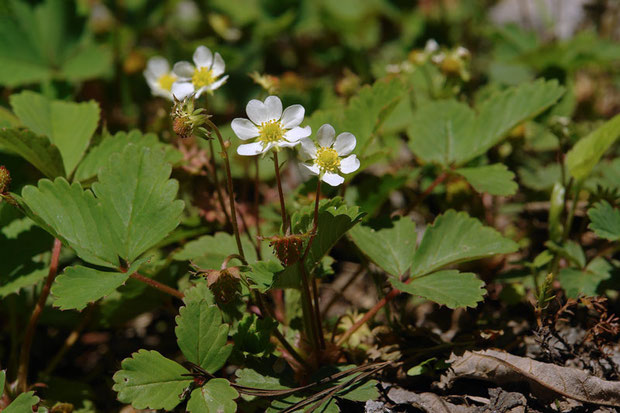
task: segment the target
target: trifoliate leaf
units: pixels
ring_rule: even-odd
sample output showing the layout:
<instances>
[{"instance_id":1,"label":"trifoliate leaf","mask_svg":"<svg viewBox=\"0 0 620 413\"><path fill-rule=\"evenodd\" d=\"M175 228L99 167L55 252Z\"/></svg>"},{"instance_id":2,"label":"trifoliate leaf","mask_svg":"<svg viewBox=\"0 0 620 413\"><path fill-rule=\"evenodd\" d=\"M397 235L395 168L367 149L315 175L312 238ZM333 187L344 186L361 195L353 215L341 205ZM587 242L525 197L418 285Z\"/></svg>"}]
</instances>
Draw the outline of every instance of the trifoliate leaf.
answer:
<instances>
[{"instance_id":1,"label":"trifoliate leaf","mask_svg":"<svg viewBox=\"0 0 620 413\"><path fill-rule=\"evenodd\" d=\"M192 391L190 398L187 405L187 411L193 413L210 413L214 412L221 413L233 413L237 411L237 406L234 400L239 397L238 393L230 384L227 379L219 378L209 380L204 386Z\"/></svg>"},{"instance_id":2,"label":"trifoliate leaf","mask_svg":"<svg viewBox=\"0 0 620 413\"><path fill-rule=\"evenodd\" d=\"M464 177L473 187L477 192L485 192L494 195L499 195L504 196L513 195L517 192L518 186L514 180L515 174L502 164L494 164L485 166L462 168L456 169L454 172Z\"/></svg>"},{"instance_id":3,"label":"trifoliate leaf","mask_svg":"<svg viewBox=\"0 0 620 413\"><path fill-rule=\"evenodd\" d=\"M415 230L415 224L410 218L398 218L392 221L390 226L375 230L369 226L359 225L353 228L349 233L353 241L362 252L373 262L389 274L396 276L404 275L407 270L411 267L416 248L417 234Z\"/></svg>"},{"instance_id":4,"label":"trifoliate leaf","mask_svg":"<svg viewBox=\"0 0 620 413\"><path fill-rule=\"evenodd\" d=\"M390 281L395 288L413 295L420 296L453 309L460 307L475 307L480 300L481 302L486 291L484 288L484 282L477 278L475 274L471 273L461 273L456 270L445 270L433 273L414 279L407 284L402 282L395 278L390 278Z\"/></svg>"},{"instance_id":5,"label":"trifoliate leaf","mask_svg":"<svg viewBox=\"0 0 620 413\"><path fill-rule=\"evenodd\" d=\"M518 244L504 237L495 230L489 227L484 227L477 219L469 217L466 213L451 210L437 218L433 224L427 228L421 243L415 255L411 273L413 277L418 277L438 270L445 266L492 256L498 254L512 253L518 249Z\"/></svg>"},{"instance_id":6,"label":"trifoliate leaf","mask_svg":"<svg viewBox=\"0 0 620 413\"><path fill-rule=\"evenodd\" d=\"M222 263L229 255L238 253L237 246L234 235L222 232L215 233L217 234L203 236L184 245L182 249L174 254L174 259L180 261L191 261L198 267L204 269L219 269ZM246 259L250 264L257 261L256 251L254 246L244 235L241 239ZM270 252L264 251L268 254Z\"/></svg>"},{"instance_id":7,"label":"trifoliate leaf","mask_svg":"<svg viewBox=\"0 0 620 413\"><path fill-rule=\"evenodd\" d=\"M604 258L598 257L590 262L585 269L569 268L565 268L561 270L558 277L561 285L566 290L566 295L570 298L576 298L581 295L590 296L595 296L601 293L598 289L600 283L605 280L611 278L612 267Z\"/></svg>"},{"instance_id":8,"label":"trifoliate leaf","mask_svg":"<svg viewBox=\"0 0 620 413\"><path fill-rule=\"evenodd\" d=\"M172 164L179 162L182 158L182 154L176 149L170 145L165 144L159 141L156 135L152 133L143 134L137 130L133 130L129 132L119 132L112 136L106 136L101 143L91 149L77 167L74 178L77 181L82 181L89 180L95 177L101 168L108 163L109 158L114 154L123 152L126 146L131 143L139 147L150 147L153 151L160 150L164 153L165 161Z\"/></svg>"},{"instance_id":9,"label":"trifoliate leaf","mask_svg":"<svg viewBox=\"0 0 620 413\"><path fill-rule=\"evenodd\" d=\"M34 395L34 391L24 393L20 394L15 400L13 400L9 406L2 410L3 413L21 413L32 412L34 406L39 402L40 398Z\"/></svg>"},{"instance_id":10,"label":"trifoliate leaf","mask_svg":"<svg viewBox=\"0 0 620 413\"><path fill-rule=\"evenodd\" d=\"M37 187L27 185L22 191L23 200L29 210L31 218L54 236L58 238L75 250L79 257L90 263L116 269L119 265L117 250L117 245L106 216L106 212L90 191L84 191L78 183L71 185L63 178L57 178L54 182L44 179L39 181Z\"/></svg>"},{"instance_id":11,"label":"trifoliate leaf","mask_svg":"<svg viewBox=\"0 0 620 413\"><path fill-rule=\"evenodd\" d=\"M166 358L156 351L138 350L131 358L127 358L121 363L122 370L117 371L113 377L115 383L113 388L118 394L119 401L130 404L137 409L160 409L171 410L182 401L179 397L185 388L191 383L192 379L182 375L190 373L179 364Z\"/></svg>"},{"instance_id":12,"label":"trifoliate leaf","mask_svg":"<svg viewBox=\"0 0 620 413\"><path fill-rule=\"evenodd\" d=\"M227 324L222 323L222 317L219 308L204 301L198 302L193 301L180 308L179 314L176 318L177 325L175 331L179 347L189 361L199 365L210 373L217 371L225 364L232 350L232 345L226 345L229 328Z\"/></svg>"},{"instance_id":13,"label":"trifoliate leaf","mask_svg":"<svg viewBox=\"0 0 620 413\"><path fill-rule=\"evenodd\" d=\"M81 103L75 103L49 99L40 94L29 91L25 91L19 94L11 95L10 102L16 115L20 118L21 122L35 133L47 136L61 153L65 171L69 177L85 153L91 138L99 122L99 105L93 101Z\"/></svg>"},{"instance_id":14,"label":"trifoliate leaf","mask_svg":"<svg viewBox=\"0 0 620 413\"><path fill-rule=\"evenodd\" d=\"M588 216L591 221L589 228L593 230L598 237L604 238L610 241L616 241L620 240L620 209L612 207L607 201L603 200L588 210Z\"/></svg>"},{"instance_id":15,"label":"trifoliate leaf","mask_svg":"<svg viewBox=\"0 0 620 413\"><path fill-rule=\"evenodd\" d=\"M178 188L178 182L170 179L171 167L165 160L162 152L148 148L141 148L131 144L120 154L115 154L110 157L107 163L100 171L97 181L92 188L105 212L110 227L117 241L116 249L119 255L130 263L148 249L155 245L178 226L185 202L175 199Z\"/></svg>"},{"instance_id":16,"label":"trifoliate leaf","mask_svg":"<svg viewBox=\"0 0 620 413\"><path fill-rule=\"evenodd\" d=\"M82 310L86 305L110 294L113 292L126 281L130 274L118 272L106 272L95 269L78 265L66 268L63 274L59 275L54 284L51 291L56 298L53 304L63 310L70 309Z\"/></svg>"},{"instance_id":17,"label":"trifoliate leaf","mask_svg":"<svg viewBox=\"0 0 620 413\"><path fill-rule=\"evenodd\" d=\"M31 131L20 129L8 129L2 128L0 131L0 146L22 157L49 178L54 178L58 176L64 176L65 172L61 155L57 147L51 143L47 137L38 135Z\"/></svg>"},{"instance_id":18,"label":"trifoliate leaf","mask_svg":"<svg viewBox=\"0 0 620 413\"><path fill-rule=\"evenodd\" d=\"M616 115L615 117L608 121L585 137L579 140L571 150L566 154L565 163L571 176L577 180L582 180L586 178L607 150L620 136L620 115Z\"/></svg>"},{"instance_id":19,"label":"trifoliate leaf","mask_svg":"<svg viewBox=\"0 0 620 413\"><path fill-rule=\"evenodd\" d=\"M507 136L512 129L521 123L539 114L559 99L565 91L556 81L538 81L523 84L492 95L481 103L477 108L477 115L468 105L453 100L432 102L422 105L414 114L408 130L410 148L422 161L437 163L445 167L462 165L482 154Z\"/></svg>"}]
</instances>

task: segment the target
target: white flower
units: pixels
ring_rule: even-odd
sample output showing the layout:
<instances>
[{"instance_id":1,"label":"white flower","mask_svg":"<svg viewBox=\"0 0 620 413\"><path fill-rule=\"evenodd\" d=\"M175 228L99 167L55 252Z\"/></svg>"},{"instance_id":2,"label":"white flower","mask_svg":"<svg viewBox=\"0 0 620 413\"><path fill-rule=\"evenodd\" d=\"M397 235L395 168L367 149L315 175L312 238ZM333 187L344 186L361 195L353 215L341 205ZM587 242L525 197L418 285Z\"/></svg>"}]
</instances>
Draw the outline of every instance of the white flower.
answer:
<instances>
[{"instance_id":1,"label":"white flower","mask_svg":"<svg viewBox=\"0 0 620 413\"><path fill-rule=\"evenodd\" d=\"M226 82L228 75L222 77L218 79L225 71L225 64L223 59L219 53L213 54L210 49L204 46L199 46L193 54L193 59L195 66L186 61L177 62L173 67L173 71L179 80L172 85L172 93L177 99L181 100L193 93L197 99L205 91L210 92L218 88Z\"/></svg>"},{"instance_id":2,"label":"white flower","mask_svg":"<svg viewBox=\"0 0 620 413\"><path fill-rule=\"evenodd\" d=\"M323 181L332 186L337 186L343 183L345 179L338 173L349 174L360 168L360 162L355 155L349 155L356 146L356 140L355 136L348 132L341 133L335 138L335 130L330 124L324 124L317 131L317 143L308 138L302 139L301 143L302 151L307 157L313 161L312 165L302 164L312 173L319 176Z\"/></svg>"},{"instance_id":3,"label":"white flower","mask_svg":"<svg viewBox=\"0 0 620 413\"><path fill-rule=\"evenodd\" d=\"M276 151L285 147L294 147L304 138L311 134L310 126L299 127L304 118L305 111L304 107L298 104L290 106L283 111L281 100L275 96L269 96L262 102L258 100L252 100L246 105L246 110L249 120L244 118L235 118L232 122L231 126L236 135L243 140L248 140L256 138L254 142L240 145L237 150L239 155L251 156L265 153L274 147Z\"/></svg>"},{"instance_id":4,"label":"white flower","mask_svg":"<svg viewBox=\"0 0 620 413\"><path fill-rule=\"evenodd\" d=\"M177 80L177 76L170 71L170 66L167 60L160 56L156 56L149 59L147 63L144 75L153 95L164 97L171 100L173 100L171 90L173 83Z\"/></svg>"}]
</instances>

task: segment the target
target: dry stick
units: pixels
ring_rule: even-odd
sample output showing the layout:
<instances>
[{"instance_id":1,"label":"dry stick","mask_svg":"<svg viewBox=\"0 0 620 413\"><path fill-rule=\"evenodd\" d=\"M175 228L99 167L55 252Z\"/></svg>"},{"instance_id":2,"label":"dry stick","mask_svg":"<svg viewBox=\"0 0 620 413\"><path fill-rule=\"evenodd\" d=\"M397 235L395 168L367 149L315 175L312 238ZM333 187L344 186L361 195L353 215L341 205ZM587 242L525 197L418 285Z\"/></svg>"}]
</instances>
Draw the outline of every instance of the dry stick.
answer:
<instances>
[{"instance_id":1,"label":"dry stick","mask_svg":"<svg viewBox=\"0 0 620 413\"><path fill-rule=\"evenodd\" d=\"M128 277L133 278L146 284L163 292L183 300L185 294L173 288L152 279L144 276L136 272Z\"/></svg>"},{"instance_id":2,"label":"dry stick","mask_svg":"<svg viewBox=\"0 0 620 413\"><path fill-rule=\"evenodd\" d=\"M275 172L280 203L282 221L283 229L283 233L286 234L287 232L287 221L288 223L287 217L284 199L281 182L279 164L277 151L272 152L274 156L273 158L274 162Z\"/></svg>"},{"instance_id":3,"label":"dry stick","mask_svg":"<svg viewBox=\"0 0 620 413\"><path fill-rule=\"evenodd\" d=\"M42 374L45 377L49 377L70 348L76 343L80 335L89 322L96 306L95 303L90 303L84 313L81 321L69 335L60 349L52 359L48 366Z\"/></svg>"},{"instance_id":4,"label":"dry stick","mask_svg":"<svg viewBox=\"0 0 620 413\"><path fill-rule=\"evenodd\" d=\"M241 241L237 222L235 202L230 165L227 148L219 130L215 124L210 120L206 118L206 123L216 134L222 150L221 154L224 159L226 175L227 177L227 187L229 198L231 217L231 222L233 226L233 230L238 249L239 255L245 257Z\"/></svg>"},{"instance_id":5,"label":"dry stick","mask_svg":"<svg viewBox=\"0 0 620 413\"><path fill-rule=\"evenodd\" d=\"M26 330L20 356L20 361L18 369L18 388L20 392L26 392L28 388L27 382L30 354L31 347L37 323L50 292L51 286L57 274L59 261L59 257L61 250L62 244L57 237L54 241L49 271L46 281L40 294L36 305L33 311Z\"/></svg>"},{"instance_id":6,"label":"dry stick","mask_svg":"<svg viewBox=\"0 0 620 413\"><path fill-rule=\"evenodd\" d=\"M215 162L215 153L212 139L208 139L211 157L211 172L213 173L213 177L216 189L216 193L220 204L225 215L226 220L232 225L231 219L227 210L222 193L221 187L219 182L219 178L217 172L217 166Z\"/></svg>"}]
</instances>

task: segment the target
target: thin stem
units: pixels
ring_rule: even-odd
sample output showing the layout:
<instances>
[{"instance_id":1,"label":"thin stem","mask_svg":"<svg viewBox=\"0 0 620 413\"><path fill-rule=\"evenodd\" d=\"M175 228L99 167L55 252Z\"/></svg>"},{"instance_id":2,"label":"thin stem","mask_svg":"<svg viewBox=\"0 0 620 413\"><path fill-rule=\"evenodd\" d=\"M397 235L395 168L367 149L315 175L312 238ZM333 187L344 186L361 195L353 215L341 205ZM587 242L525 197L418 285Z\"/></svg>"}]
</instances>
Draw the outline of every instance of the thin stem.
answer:
<instances>
[{"instance_id":1,"label":"thin stem","mask_svg":"<svg viewBox=\"0 0 620 413\"><path fill-rule=\"evenodd\" d=\"M233 188L232 178L228 153L227 146L224 141L218 128L210 119L206 119L206 123L216 134L222 150L221 154L224 159L225 169L227 180L227 188L229 196L231 219L234 234L240 256L245 257L241 241L237 222L235 202L235 198Z\"/></svg>"},{"instance_id":2,"label":"thin stem","mask_svg":"<svg viewBox=\"0 0 620 413\"><path fill-rule=\"evenodd\" d=\"M447 178L448 174L445 170L440 175L436 177L436 178L423 193L417 203L421 203L427 196L431 194L434 189Z\"/></svg>"},{"instance_id":3,"label":"thin stem","mask_svg":"<svg viewBox=\"0 0 620 413\"><path fill-rule=\"evenodd\" d=\"M33 311L26 330L20 356L20 361L18 369L18 388L20 392L26 392L28 388L27 381L30 353L36 327L38 321L50 292L51 286L57 274L60 254L62 245L59 239L55 239L54 241L49 271L46 281L40 294L36 305Z\"/></svg>"},{"instance_id":4,"label":"thin stem","mask_svg":"<svg viewBox=\"0 0 620 413\"><path fill-rule=\"evenodd\" d=\"M309 338L316 350L321 349L321 343L318 337L319 333L316 320L315 313L312 302L312 297L309 285L310 285L309 278L306 270L304 260L298 262L302 278L302 292L304 320L308 331Z\"/></svg>"},{"instance_id":5,"label":"thin stem","mask_svg":"<svg viewBox=\"0 0 620 413\"><path fill-rule=\"evenodd\" d=\"M177 290L159 282L150 278L144 276L136 272L130 275L130 277L144 283L165 293L173 296L182 300L184 298L184 294Z\"/></svg>"},{"instance_id":6,"label":"thin stem","mask_svg":"<svg viewBox=\"0 0 620 413\"><path fill-rule=\"evenodd\" d=\"M260 223L259 198L260 194L259 189L260 180L259 179L259 164L258 157L255 157L255 171L254 194L254 208L256 231L256 239L259 240L261 236ZM261 260L262 258L261 246L260 241L257 241L256 246L256 250L258 259Z\"/></svg>"},{"instance_id":7,"label":"thin stem","mask_svg":"<svg viewBox=\"0 0 620 413\"><path fill-rule=\"evenodd\" d=\"M273 156L275 172L280 203L282 223L283 233L287 234L287 216L284 198L281 182L279 164L277 151L273 151Z\"/></svg>"},{"instance_id":8,"label":"thin stem","mask_svg":"<svg viewBox=\"0 0 620 413\"><path fill-rule=\"evenodd\" d=\"M211 160L210 158L211 167L211 171L213 174L213 179L215 184L217 197L220 204L225 215L226 220L232 225L232 222L226 207L222 193L222 190L220 185L219 178L217 172L217 166L215 162L215 152L212 139L208 139L209 146L210 150Z\"/></svg>"}]
</instances>

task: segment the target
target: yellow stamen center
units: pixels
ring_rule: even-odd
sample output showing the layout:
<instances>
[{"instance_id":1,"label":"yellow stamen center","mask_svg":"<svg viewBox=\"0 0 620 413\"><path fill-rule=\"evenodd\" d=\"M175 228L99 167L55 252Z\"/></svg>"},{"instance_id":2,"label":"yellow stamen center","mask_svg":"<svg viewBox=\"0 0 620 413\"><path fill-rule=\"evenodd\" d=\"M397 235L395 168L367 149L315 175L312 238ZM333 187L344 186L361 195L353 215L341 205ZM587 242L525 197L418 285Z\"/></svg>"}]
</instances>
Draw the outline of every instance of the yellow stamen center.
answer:
<instances>
[{"instance_id":1,"label":"yellow stamen center","mask_svg":"<svg viewBox=\"0 0 620 413\"><path fill-rule=\"evenodd\" d=\"M174 74L168 73L166 73L158 78L158 83L161 88L167 91L170 91L173 83L177 80L177 78Z\"/></svg>"},{"instance_id":2,"label":"yellow stamen center","mask_svg":"<svg viewBox=\"0 0 620 413\"><path fill-rule=\"evenodd\" d=\"M283 139L285 132L279 120L273 120L272 121L264 122L258 127L259 131L259 135L258 140L264 144L272 143L277 142Z\"/></svg>"},{"instance_id":3,"label":"yellow stamen center","mask_svg":"<svg viewBox=\"0 0 620 413\"><path fill-rule=\"evenodd\" d=\"M337 151L331 148L327 147L319 147L317 150L317 156L315 160L315 164L323 171L332 172L336 172L340 165L341 161Z\"/></svg>"},{"instance_id":4,"label":"yellow stamen center","mask_svg":"<svg viewBox=\"0 0 620 413\"><path fill-rule=\"evenodd\" d=\"M192 82L196 89L212 84L215 80L212 70L206 67L199 67L201 68L196 68L192 77Z\"/></svg>"}]
</instances>

